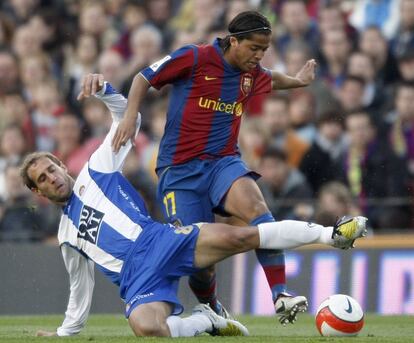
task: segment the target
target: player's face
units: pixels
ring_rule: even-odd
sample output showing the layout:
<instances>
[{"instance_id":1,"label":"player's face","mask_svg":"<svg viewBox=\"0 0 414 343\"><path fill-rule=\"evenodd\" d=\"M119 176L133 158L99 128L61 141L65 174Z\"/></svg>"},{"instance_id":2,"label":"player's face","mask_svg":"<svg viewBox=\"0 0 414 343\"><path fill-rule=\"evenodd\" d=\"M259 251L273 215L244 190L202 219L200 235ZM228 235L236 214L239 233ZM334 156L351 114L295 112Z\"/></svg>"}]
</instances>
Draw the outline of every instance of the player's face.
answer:
<instances>
[{"instance_id":1,"label":"player's face","mask_svg":"<svg viewBox=\"0 0 414 343\"><path fill-rule=\"evenodd\" d=\"M251 71L259 64L263 57L270 44L271 35L261 34L253 34L250 39L245 39L238 41L235 37L231 37L230 41L231 45L228 52L228 62L234 66L238 67L243 71Z\"/></svg>"},{"instance_id":2,"label":"player's face","mask_svg":"<svg viewBox=\"0 0 414 343\"><path fill-rule=\"evenodd\" d=\"M69 198L72 192L74 181L68 173L66 167L58 165L46 157L42 157L29 167L28 171L28 175L36 185L36 189L32 190L56 203L65 203Z\"/></svg>"}]
</instances>

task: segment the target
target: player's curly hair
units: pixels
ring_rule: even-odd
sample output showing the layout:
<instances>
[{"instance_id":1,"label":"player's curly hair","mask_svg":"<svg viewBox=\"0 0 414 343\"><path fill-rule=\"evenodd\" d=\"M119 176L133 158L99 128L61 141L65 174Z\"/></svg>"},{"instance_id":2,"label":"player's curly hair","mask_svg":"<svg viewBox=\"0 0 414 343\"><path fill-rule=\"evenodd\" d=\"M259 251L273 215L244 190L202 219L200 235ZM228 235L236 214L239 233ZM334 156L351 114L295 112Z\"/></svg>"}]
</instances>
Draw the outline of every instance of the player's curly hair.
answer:
<instances>
[{"instance_id":1,"label":"player's curly hair","mask_svg":"<svg viewBox=\"0 0 414 343\"><path fill-rule=\"evenodd\" d=\"M249 39L254 34L263 34L267 35L271 34L271 25L269 21L265 16L260 13L256 11L245 11L240 13L232 19L228 26L229 35L228 35L221 41L220 45L224 50L228 48L230 44L230 36L236 37L240 41L244 39Z\"/></svg>"},{"instance_id":2,"label":"player's curly hair","mask_svg":"<svg viewBox=\"0 0 414 343\"><path fill-rule=\"evenodd\" d=\"M20 167L20 175L25 185L30 189L36 188L37 187L34 181L29 177L28 173L28 169L41 158L45 157L49 159L57 165L61 167L62 163L57 157L52 154L48 152L35 152L26 156L22 163Z\"/></svg>"}]
</instances>

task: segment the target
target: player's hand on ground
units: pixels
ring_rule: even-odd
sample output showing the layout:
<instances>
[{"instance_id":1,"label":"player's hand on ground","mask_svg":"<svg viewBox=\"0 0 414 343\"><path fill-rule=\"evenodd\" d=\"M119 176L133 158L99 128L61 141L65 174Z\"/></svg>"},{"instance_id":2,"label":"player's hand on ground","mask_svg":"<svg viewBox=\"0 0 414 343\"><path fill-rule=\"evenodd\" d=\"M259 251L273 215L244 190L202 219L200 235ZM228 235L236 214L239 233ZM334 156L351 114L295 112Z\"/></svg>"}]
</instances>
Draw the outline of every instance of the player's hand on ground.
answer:
<instances>
[{"instance_id":1,"label":"player's hand on ground","mask_svg":"<svg viewBox=\"0 0 414 343\"><path fill-rule=\"evenodd\" d=\"M52 332L43 330L39 330L36 332L36 336L41 337L48 337L57 336L57 332Z\"/></svg>"},{"instance_id":2,"label":"player's hand on ground","mask_svg":"<svg viewBox=\"0 0 414 343\"><path fill-rule=\"evenodd\" d=\"M131 143L134 144L134 141L136 129L136 118L128 116L125 113L124 117L119 124L113 138L111 143L113 151L117 154L121 147L127 144L128 140L131 140Z\"/></svg>"},{"instance_id":3,"label":"player's hand on ground","mask_svg":"<svg viewBox=\"0 0 414 343\"><path fill-rule=\"evenodd\" d=\"M315 69L317 64L315 60L311 59L312 60L308 60L305 64L299 71L296 75L296 77L300 82L301 84L305 86L310 84L315 78Z\"/></svg>"},{"instance_id":4,"label":"player's hand on ground","mask_svg":"<svg viewBox=\"0 0 414 343\"><path fill-rule=\"evenodd\" d=\"M101 74L94 74L90 73L83 76L81 86L81 90L77 97L78 102L79 101L92 95L94 95L99 91L101 90L104 84L104 76Z\"/></svg>"}]
</instances>

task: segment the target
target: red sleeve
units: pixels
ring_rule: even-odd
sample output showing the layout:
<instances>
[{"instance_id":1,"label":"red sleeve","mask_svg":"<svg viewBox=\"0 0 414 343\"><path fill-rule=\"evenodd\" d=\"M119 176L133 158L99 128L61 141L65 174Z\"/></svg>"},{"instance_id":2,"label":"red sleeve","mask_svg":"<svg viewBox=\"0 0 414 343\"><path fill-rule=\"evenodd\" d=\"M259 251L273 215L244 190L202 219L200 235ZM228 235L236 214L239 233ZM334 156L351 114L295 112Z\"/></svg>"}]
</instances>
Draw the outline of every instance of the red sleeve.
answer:
<instances>
[{"instance_id":1,"label":"red sleeve","mask_svg":"<svg viewBox=\"0 0 414 343\"><path fill-rule=\"evenodd\" d=\"M253 93L254 96L258 96L257 95L270 93L272 90L272 79L270 70L268 70L264 68L259 66L257 74L255 78Z\"/></svg>"}]
</instances>

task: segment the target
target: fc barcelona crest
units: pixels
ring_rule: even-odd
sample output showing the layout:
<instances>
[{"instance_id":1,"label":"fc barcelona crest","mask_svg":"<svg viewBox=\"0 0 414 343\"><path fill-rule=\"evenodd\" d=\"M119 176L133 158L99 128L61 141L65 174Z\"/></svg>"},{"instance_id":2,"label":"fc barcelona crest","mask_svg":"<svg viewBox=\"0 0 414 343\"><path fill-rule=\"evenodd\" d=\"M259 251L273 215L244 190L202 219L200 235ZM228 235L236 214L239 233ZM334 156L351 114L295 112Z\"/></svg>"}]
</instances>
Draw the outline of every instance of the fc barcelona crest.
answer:
<instances>
[{"instance_id":1,"label":"fc barcelona crest","mask_svg":"<svg viewBox=\"0 0 414 343\"><path fill-rule=\"evenodd\" d=\"M241 82L241 90L242 90L244 94L249 94L252 88L253 82L253 77L251 74L245 73L247 74L243 74Z\"/></svg>"}]
</instances>

